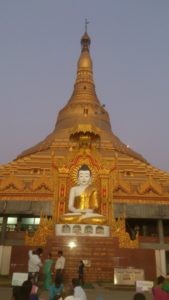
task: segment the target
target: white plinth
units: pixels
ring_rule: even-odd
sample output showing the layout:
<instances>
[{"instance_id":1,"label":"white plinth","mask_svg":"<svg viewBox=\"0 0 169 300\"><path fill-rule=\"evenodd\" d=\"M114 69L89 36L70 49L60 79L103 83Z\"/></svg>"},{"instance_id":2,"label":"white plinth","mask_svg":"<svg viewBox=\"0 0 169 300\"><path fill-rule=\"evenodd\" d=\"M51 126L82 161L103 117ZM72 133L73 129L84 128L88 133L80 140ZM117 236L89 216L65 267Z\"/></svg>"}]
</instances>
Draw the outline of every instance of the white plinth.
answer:
<instances>
[{"instance_id":1,"label":"white plinth","mask_svg":"<svg viewBox=\"0 0 169 300\"><path fill-rule=\"evenodd\" d=\"M55 231L57 236L93 236L98 237L102 236L105 237L109 237L110 235L110 233L109 226L102 225L84 224L56 224L55 227Z\"/></svg>"}]
</instances>

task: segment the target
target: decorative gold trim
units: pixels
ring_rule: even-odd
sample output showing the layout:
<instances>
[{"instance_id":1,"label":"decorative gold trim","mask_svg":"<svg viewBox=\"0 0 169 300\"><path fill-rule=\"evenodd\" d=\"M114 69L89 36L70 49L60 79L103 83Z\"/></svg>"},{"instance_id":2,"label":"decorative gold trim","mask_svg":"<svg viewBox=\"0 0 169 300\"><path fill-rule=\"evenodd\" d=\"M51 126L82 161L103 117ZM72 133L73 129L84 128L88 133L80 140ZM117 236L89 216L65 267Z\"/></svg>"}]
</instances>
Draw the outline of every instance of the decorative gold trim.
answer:
<instances>
[{"instance_id":1,"label":"decorative gold trim","mask_svg":"<svg viewBox=\"0 0 169 300\"><path fill-rule=\"evenodd\" d=\"M39 190L43 187L46 187L44 188L50 191L53 191L53 182L49 177L43 176L42 177L35 179L32 184L31 189L33 191Z\"/></svg>"},{"instance_id":2,"label":"decorative gold trim","mask_svg":"<svg viewBox=\"0 0 169 300\"><path fill-rule=\"evenodd\" d=\"M163 194L162 193L162 189L161 185L156 182L152 177L153 176L149 176L148 180L143 183L139 186L138 191L140 194L144 194L149 192L150 191L151 191L159 195Z\"/></svg>"},{"instance_id":3,"label":"decorative gold trim","mask_svg":"<svg viewBox=\"0 0 169 300\"><path fill-rule=\"evenodd\" d=\"M129 235L126 231L125 226L125 217L123 216L117 219L113 218L112 221L112 236L117 237L119 241L119 247L122 248L137 248L139 247L139 243L138 234L137 232L135 240L131 240Z\"/></svg>"},{"instance_id":4,"label":"decorative gold trim","mask_svg":"<svg viewBox=\"0 0 169 300\"><path fill-rule=\"evenodd\" d=\"M129 183L126 181L122 179L120 174L116 172L116 175L114 177L114 181L113 192L115 192L120 189L124 192L127 193L131 193L131 188L130 183Z\"/></svg>"},{"instance_id":5,"label":"decorative gold trim","mask_svg":"<svg viewBox=\"0 0 169 300\"><path fill-rule=\"evenodd\" d=\"M9 189L10 187L14 187L14 189L21 191L23 191L25 186L24 182L14 175L13 174L8 177L3 179L2 179L0 187L0 191L1 190Z\"/></svg>"},{"instance_id":6,"label":"decorative gold trim","mask_svg":"<svg viewBox=\"0 0 169 300\"><path fill-rule=\"evenodd\" d=\"M25 235L25 245L34 246L45 246L47 242L48 237L52 236L54 233L54 227L55 223L53 219L51 218L47 218L45 215L44 217L41 213L40 223L37 230L33 233L31 233L27 231Z\"/></svg>"}]
</instances>

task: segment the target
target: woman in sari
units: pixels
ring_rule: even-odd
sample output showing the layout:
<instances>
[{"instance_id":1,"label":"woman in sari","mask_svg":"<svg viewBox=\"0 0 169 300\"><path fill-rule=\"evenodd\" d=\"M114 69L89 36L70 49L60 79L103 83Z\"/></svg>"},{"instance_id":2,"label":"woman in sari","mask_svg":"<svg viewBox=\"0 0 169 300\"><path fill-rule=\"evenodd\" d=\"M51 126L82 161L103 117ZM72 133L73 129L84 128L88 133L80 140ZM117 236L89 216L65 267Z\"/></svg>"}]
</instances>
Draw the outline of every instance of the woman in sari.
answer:
<instances>
[{"instance_id":1,"label":"woman in sari","mask_svg":"<svg viewBox=\"0 0 169 300\"><path fill-rule=\"evenodd\" d=\"M53 261L51 253L50 254L49 252L48 257L45 261L43 268L44 280L44 288L48 290L52 282L52 273L53 265L54 261Z\"/></svg>"}]
</instances>

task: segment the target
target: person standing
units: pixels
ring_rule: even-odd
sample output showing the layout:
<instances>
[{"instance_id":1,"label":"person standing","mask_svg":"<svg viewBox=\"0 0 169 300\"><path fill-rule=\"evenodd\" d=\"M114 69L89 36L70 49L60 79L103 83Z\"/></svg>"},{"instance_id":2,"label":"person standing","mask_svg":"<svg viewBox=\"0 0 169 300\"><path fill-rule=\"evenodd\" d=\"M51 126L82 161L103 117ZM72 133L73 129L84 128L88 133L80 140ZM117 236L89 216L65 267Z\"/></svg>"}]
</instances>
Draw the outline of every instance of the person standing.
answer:
<instances>
[{"instance_id":1,"label":"person standing","mask_svg":"<svg viewBox=\"0 0 169 300\"><path fill-rule=\"evenodd\" d=\"M28 266L28 272L30 278L31 276L34 280L34 283L37 283L38 281L40 268L42 267L42 262L41 258L43 251L43 249L41 248L37 248L37 249L33 251L34 250L29 250L28 255L29 255Z\"/></svg>"},{"instance_id":2,"label":"person standing","mask_svg":"<svg viewBox=\"0 0 169 300\"><path fill-rule=\"evenodd\" d=\"M44 282L44 287L45 289L49 289L50 284L51 286L52 280L52 272L53 262L54 264L51 253L48 253L48 257L45 261L43 266Z\"/></svg>"},{"instance_id":3,"label":"person standing","mask_svg":"<svg viewBox=\"0 0 169 300\"><path fill-rule=\"evenodd\" d=\"M78 269L78 275L79 281L82 286L84 285L84 264L82 260L80 260L80 263Z\"/></svg>"},{"instance_id":4,"label":"person standing","mask_svg":"<svg viewBox=\"0 0 169 300\"><path fill-rule=\"evenodd\" d=\"M56 261L55 268L55 277L56 281L61 281L62 283L63 279L63 273L65 265L65 256L64 258L63 253L60 249L58 252L58 257Z\"/></svg>"}]
</instances>

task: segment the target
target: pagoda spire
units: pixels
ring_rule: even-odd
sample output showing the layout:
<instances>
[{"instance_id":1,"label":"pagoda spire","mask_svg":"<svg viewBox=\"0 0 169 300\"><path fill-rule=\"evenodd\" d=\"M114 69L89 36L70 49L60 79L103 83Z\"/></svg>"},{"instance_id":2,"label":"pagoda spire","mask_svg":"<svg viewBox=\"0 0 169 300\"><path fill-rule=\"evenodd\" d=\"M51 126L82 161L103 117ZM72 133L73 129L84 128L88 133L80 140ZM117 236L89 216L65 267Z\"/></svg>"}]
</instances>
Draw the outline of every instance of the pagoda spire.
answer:
<instances>
[{"instance_id":1,"label":"pagoda spire","mask_svg":"<svg viewBox=\"0 0 169 300\"><path fill-rule=\"evenodd\" d=\"M82 49L81 52L86 51L90 52L89 51L91 41L89 36L87 32L87 26L89 23L89 22L86 18L85 21L85 32L81 39L81 45Z\"/></svg>"},{"instance_id":2,"label":"pagoda spire","mask_svg":"<svg viewBox=\"0 0 169 300\"><path fill-rule=\"evenodd\" d=\"M90 23L87 19L86 17L85 22L85 31L87 34L87 25Z\"/></svg>"},{"instance_id":3,"label":"pagoda spire","mask_svg":"<svg viewBox=\"0 0 169 300\"><path fill-rule=\"evenodd\" d=\"M90 48L91 40L87 32L87 26L89 23L86 18L85 23L85 31L81 39L81 53L79 59L77 63L77 73L73 92L69 102L79 102L79 100L81 104L82 101L86 103L100 104L100 103L96 94L94 81L93 78L93 65L92 60L90 54Z\"/></svg>"}]
</instances>

